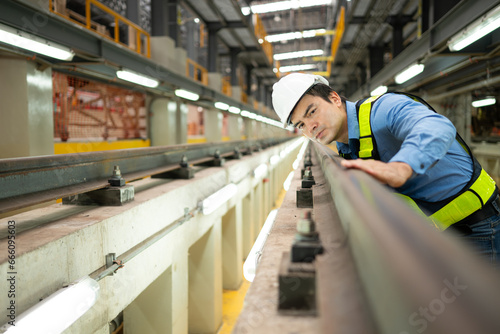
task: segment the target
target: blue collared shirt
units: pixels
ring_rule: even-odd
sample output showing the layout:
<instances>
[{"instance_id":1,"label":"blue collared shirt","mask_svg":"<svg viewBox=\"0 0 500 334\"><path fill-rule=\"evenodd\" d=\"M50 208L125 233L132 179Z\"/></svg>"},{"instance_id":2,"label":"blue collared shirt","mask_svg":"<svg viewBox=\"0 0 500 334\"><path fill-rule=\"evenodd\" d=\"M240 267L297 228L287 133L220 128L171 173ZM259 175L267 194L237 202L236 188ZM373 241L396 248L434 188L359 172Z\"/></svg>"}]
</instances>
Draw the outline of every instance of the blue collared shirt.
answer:
<instances>
[{"instance_id":1,"label":"blue collared shirt","mask_svg":"<svg viewBox=\"0 0 500 334\"><path fill-rule=\"evenodd\" d=\"M455 139L456 130L452 123L445 117L430 110L424 105L400 94L385 94L372 104L371 119L371 126L381 161L386 162L405 162L412 167L414 174L404 185L396 190L401 193L416 199L433 202L445 199L458 193L468 182L472 178L473 166L470 156ZM337 142L338 153L349 154L354 158L358 158L355 152L354 144L359 138L359 126L356 111L355 103L346 101L349 144Z\"/></svg>"}]
</instances>

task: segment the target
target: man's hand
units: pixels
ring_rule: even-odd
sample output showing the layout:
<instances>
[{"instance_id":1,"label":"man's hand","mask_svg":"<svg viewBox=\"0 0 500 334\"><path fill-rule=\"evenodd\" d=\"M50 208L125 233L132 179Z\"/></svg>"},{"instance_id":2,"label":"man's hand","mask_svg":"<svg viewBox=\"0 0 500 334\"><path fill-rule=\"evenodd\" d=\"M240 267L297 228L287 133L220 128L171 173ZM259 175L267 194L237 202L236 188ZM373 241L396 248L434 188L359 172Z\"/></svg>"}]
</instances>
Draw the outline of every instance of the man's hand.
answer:
<instances>
[{"instance_id":1,"label":"man's hand","mask_svg":"<svg viewBox=\"0 0 500 334\"><path fill-rule=\"evenodd\" d=\"M366 160L358 159L356 160L342 160L341 165L347 168L353 168L361 170L369 174L381 182L395 188L402 187L411 176L413 172L412 168L407 164L403 162L391 162L387 163L376 160Z\"/></svg>"}]
</instances>

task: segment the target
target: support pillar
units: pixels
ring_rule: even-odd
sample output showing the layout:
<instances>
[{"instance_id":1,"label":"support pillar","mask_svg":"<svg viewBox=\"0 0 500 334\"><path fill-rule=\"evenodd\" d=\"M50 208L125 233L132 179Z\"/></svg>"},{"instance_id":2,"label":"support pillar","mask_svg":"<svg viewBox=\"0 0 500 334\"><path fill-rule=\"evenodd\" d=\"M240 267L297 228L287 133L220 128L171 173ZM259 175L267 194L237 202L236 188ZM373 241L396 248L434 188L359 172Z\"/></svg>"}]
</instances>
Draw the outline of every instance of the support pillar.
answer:
<instances>
[{"instance_id":1,"label":"support pillar","mask_svg":"<svg viewBox=\"0 0 500 334\"><path fill-rule=\"evenodd\" d=\"M222 261L223 283L223 289L236 290L240 287L242 281L242 216L242 208L239 202L222 217Z\"/></svg>"},{"instance_id":2,"label":"support pillar","mask_svg":"<svg viewBox=\"0 0 500 334\"><path fill-rule=\"evenodd\" d=\"M175 145L177 142L177 133L181 129L176 123L178 104L176 101L163 98L157 98L152 101L150 109L150 133L152 144L152 146L158 146ZM176 129L175 132L171 130ZM166 129L170 129L167 132Z\"/></svg>"},{"instance_id":3,"label":"support pillar","mask_svg":"<svg viewBox=\"0 0 500 334\"><path fill-rule=\"evenodd\" d=\"M151 36L168 36L168 27L167 23L168 19L168 8L167 3L163 0L151 0L151 32L152 32Z\"/></svg>"},{"instance_id":4,"label":"support pillar","mask_svg":"<svg viewBox=\"0 0 500 334\"><path fill-rule=\"evenodd\" d=\"M170 267L162 274L143 291L124 311L124 322L127 334L156 333L172 333L172 271Z\"/></svg>"},{"instance_id":5,"label":"support pillar","mask_svg":"<svg viewBox=\"0 0 500 334\"><path fill-rule=\"evenodd\" d=\"M217 69L217 34L218 28L211 27L210 25L207 26L208 30L208 72L218 72Z\"/></svg>"},{"instance_id":6,"label":"support pillar","mask_svg":"<svg viewBox=\"0 0 500 334\"><path fill-rule=\"evenodd\" d=\"M186 144L187 142L187 130L188 124L187 126L188 120L187 121L188 113L188 104L178 102L178 107L176 111L176 144Z\"/></svg>"},{"instance_id":7,"label":"support pillar","mask_svg":"<svg viewBox=\"0 0 500 334\"><path fill-rule=\"evenodd\" d=\"M370 71L370 77L374 77L384 66L384 59L383 61L384 53L384 46L382 45L378 45L374 46L370 46L369 49Z\"/></svg>"},{"instance_id":8,"label":"support pillar","mask_svg":"<svg viewBox=\"0 0 500 334\"><path fill-rule=\"evenodd\" d=\"M239 86L238 78L237 74L238 64L238 54L240 50L236 48L231 48L230 51L230 59L231 77L230 75L231 81L230 79L231 86Z\"/></svg>"},{"instance_id":9,"label":"support pillar","mask_svg":"<svg viewBox=\"0 0 500 334\"><path fill-rule=\"evenodd\" d=\"M0 158L24 157L29 156L50 155L54 154L54 129L52 91L52 72L50 68L40 71L34 63L21 59L0 59L0 81L1 85L0 96L2 103L0 110L1 117L0 128ZM60 107L56 112L61 112Z\"/></svg>"},{"instance_id":10,"label":"support pillar","mask_svg":"<svg viewBox=\"0 0 500 334\"><path fill-rule=\"evenodd\" d=\"M230 140L241 140L242 135L241 132L241 128L243 120L242 119L239 115L229 115L228 120L228 133Z\"/></svg>"},{"instance_id":11,"label":"support pillar","mask_svg":"<svg viewBox=\"0 0 500 334\"><path fill-rule=\"evenodd\" d=\"M168 36L175 42L175 46L179 48L179 29L177 21L178 21L178 10L179 0L167 0L167 18L168 32Z\"/></svg>"},{"instance_id":12,"label":"support pillar","mask_svg":"<svg viewBox=\"0 0 500 334\"><path fill-rule=\"evenodd\" d=\"M222 113L215 109L205 110L205 134L207 142L218 142L222 141L222 123L223 117Z\"/></svg>"},{"instance_id":13,"label":"support pillar","mask_svg":"<svg viewBox=\"0 0 500 334\"><path fill-rule=\"evenodd\" d=\"M255 232L254 224L252 224L254 215L253 206L253 192L251 192L242 199L242 234L243 256L243 260L246 259L250 251L257 236Z\"/></svg>"},{"instance_id":14,"label":"support pillar","mask_svg":"<svg viewBox=\"0 0 500 334\"><path fill-rule=\"evenodd\" d=\"M188 331L191 333L216 333L222 322L222 293L221 256L221 225L219 221L203 236L189 248L189 293L188 320Z\"/></svg>"},{"instance_id":15,"label":"support pillar","mask_svg":"<svg viewBox=\"0 0 500 334\"><path fill-rule=\"evenodd\" d=\"M244 119L245 129L245 136L247 140L250 139L256 138L254 131L255 121L251 119L246 118Z\"/></svg>"}]
</instances>

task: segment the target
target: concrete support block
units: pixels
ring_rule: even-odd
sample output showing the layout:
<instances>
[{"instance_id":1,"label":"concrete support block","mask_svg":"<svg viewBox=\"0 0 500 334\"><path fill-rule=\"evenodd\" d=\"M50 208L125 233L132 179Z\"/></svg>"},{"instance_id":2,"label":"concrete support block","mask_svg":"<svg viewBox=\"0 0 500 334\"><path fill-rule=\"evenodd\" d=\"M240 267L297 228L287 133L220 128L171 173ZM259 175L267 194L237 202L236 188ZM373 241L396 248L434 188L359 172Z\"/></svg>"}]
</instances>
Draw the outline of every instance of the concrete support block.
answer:
<instances>
[{"instance_id":1,"label":"concrete support block","mask_svg":"<svg viewBox=\"0 0 500 334\"><path fill-rule=\"evenodd\" d=\"M222 218L222 260L223 282L223 289L236 290L240 287L242 281L242 221L241 212L242 208L241 204L238 204L231 208Z\"/></svg>"},{"instance_id":2,"label":"concrete support block","mask_svg":"<svg viewBox=\"0 0 500 334\"><path fill-rule=\"evenodd\" d=\"M223 116L221 112L216 109L205 110L205 135L207 142L218 142L222 141L222 122Z\"/></svg>"},{"instance_id":3,"label":"concrete support block","mask_svg":"<svg viewBox=\"0 0 500 334\"><path fill-rule=\"evenodd\" d=\"M38 70L35 63L22 59L5 58L0 60L0 100L2 100L0 130L0 158L7 158L46 155L54 155L54 136L52 92L52 73L50 68L43 70Z\"/></svg>"},{"instance_id":4,"label":"concrete support block","mask_svg":"<svg viewBox=\"0 0 500 334\"><path fill-rule=\"evenodd\" d=\"M114 187L112 186L105 188L81 194L74 195L69 197L63 198L63 204L86 205L92 205L115 206L120 206L124 204L134 200L134 195L135 193L133 185L127 185L119 187Z\"/></svg>"},{"instance_id":5,"label":"concrete support block","mask_svg":"<svg viewBox=\"0 0 500 334\"><path fill-rule=\"evenodd\" d=\"M221 226L220 221L189 248L189 290L188 323L188 329L190 333L216 333L222 322L222 286L221 263Z\"/></svg>"},{"instance_id":6,"label":"concrete support block","mask_svg":"<svg viewBox=\"0 0 500 334\"><path fill-rule=\"evenodd\" d=\"M124 311L124 322L127 334L158 333L172 333L172 270L170 266L166 271L162 274L141 293Z\"/></svg>"},{"instance_id":7,"label":"concrete support block","mask_svg":"<svg viewBox=\"0 0 500 334\"><path fill-rule=\"evenodd\" d=\"M212 89L221 92L222 90L222 74L217 72L209 72L208 75L208 86Z\"/></svg>"}]
</instances>

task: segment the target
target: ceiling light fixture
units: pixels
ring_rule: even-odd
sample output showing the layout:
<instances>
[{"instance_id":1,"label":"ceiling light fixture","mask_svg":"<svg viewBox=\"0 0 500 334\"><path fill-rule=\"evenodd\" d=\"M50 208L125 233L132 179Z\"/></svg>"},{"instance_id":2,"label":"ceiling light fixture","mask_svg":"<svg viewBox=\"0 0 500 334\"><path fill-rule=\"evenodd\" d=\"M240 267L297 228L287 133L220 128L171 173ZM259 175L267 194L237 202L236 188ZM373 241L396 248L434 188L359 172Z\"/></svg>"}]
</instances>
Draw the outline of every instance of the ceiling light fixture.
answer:
<instances>
[{"instance_id":1,"label":"ceiling light fixture","mask_svg":"<svg viewBox=\"0 0 500 334\"><path fill-rule=\"evenodd\" d=\"M225 111L229 109L229 105L223 102L215 102L214 105L217 109L223 110Z\"/></svg>"},{"instance_id":2,"label":"ceiling light fixture","mask_svg":"<svg viewBox=\"0 0 500 334\"><path fill-rule=\"evenodd\" d=\"M229 112L235 114L239 114L241 110L240 108L232 106L231 105L228 109Z\"/></svg>"},{"instance_id":3,"label":"ceiling light fixture","mask_svg":"<svg viewBox=\"0 0 500 334\"><path fill-rule=\"evenodd\" d=\"M117 77L123 80L127 81L147 87L154 88L158 86L159 85L159 81L153 78L140 74L127 70L118 70L120 71L116 71L116 73Z\"/></svg>"},{"instance_id":4,"label":"ceiling light fixture","mask_svg":"<svg viewBox=\"0 0 500 334\"><path fill-rule=\"evenodd\" d=\"M297 39L304 38L309 38L314 37L318 35L323 35L326 33L326 29L315 29L313 30L308 30L301 32L300 31L294 32L284 33L280 34L268 35L265 37L266 41L271 42L269 43L279 42Z\"/></svg>"},{"instance_id":5,"label":"ceiling light fixture","mask_svg":"<svg viewBox=\"0 0 500 334\"><path fill-rule=\"evenodd\" d=\"M486 97L486 98L479 100L477 100L472 102L472 106L476 108L492 105L496 103L496 98L494 97Z\"/></svg>"},{"instance_id":6,"label":"ceiling light fixture","mask_svg":"<svg viewBox=\"0 0 500 334\"><path fill-rule=\"evenodd\" d=\"M0 25L0 42L4 43L27 50L40 54L61 60L70 61L75 56L71 49L46 40L20 30L1 24Z\"/></svg>"},{"instance_id":7,"label":"ceiling light fixture","mask_svg":"<svg viewBox=\"0 0 500 334\"><path fill-rule=\"evenodd\" d=\"M303 64L301 65L295 65L285 66L281 66L279 70L282 73L286 73L296 71L304 71L313 69L317 68L317 65L315 64Z\"/></svg>"},{"instance_id":8,"label":"ceiling light fixture","mask_svg":"<svg viewBox=\"0 0 500 334\"><path fill-rule=\"evenodd\" d=\"M381 95L387 92L388 88L387 86L378 86L377 88L371 91L370 95L372 96Z\"/></svg>"},{"instance_id":9,"label":"ceiling light fixture","mask_svg":"<svg viewBox=\"0 0 500 334\"><path fill-rule=\"evenodd\" d=\"M461 50L474 42L484 36L500 27L500 6L498 6L486 14L479 19L475 21L459 33L454 36L449 40L448 44L450 51L457 51Z\"/></svg>"},{"instance_id":10,"label":"ceiling light fixture","mask_svg":"<svg viewBox=\"0 0 500 334\"><path fill-rule=\"evenodd\" d=\"M325 5L331 5L333 0L290 0L288 1L282 1L270 3L265 4L253 5L249 7L242 7L241 10L245 16L250 14L250 12L257 14L268 13L278 11L284 11L294 9L309 7Z\"/></svg>"},{"instance_id":11,"label":"ceiling light fixture","mask_svg":"<svg viewBox=\"0 0 500 334\"><path fill-rule=\"evenodd\" d=\"M307 57L323 55L324 51L320 49L316 49L314 50L307 50L290 52L284 53L276 54L273 56L274 60L279 60L290 59Z\"/></svg>"},{"instance_id":12,"label":"ceiling light fixture","mask_svg":"<svg viewBox=\"0 0 500 334\"><path fill-rule=\"evenodd\" d=\"M199 99L199 95L190 91L182 89L176 89L175 91L175 95L182 98L193 101L198 101Z\"/></svg>"},{"instance_id":13,"label":"ceiling light fixture","mask_svg":"<svg viewBox=\"0 0 500 334\"><path fill-rule=\"evenodd\" d=\"M396 74L395 81L397 84L401 84L405 82L419 74L424 70L425 66L422 64L414 64L403 71L397 75Z\"/></svg>"}]
</instances>

